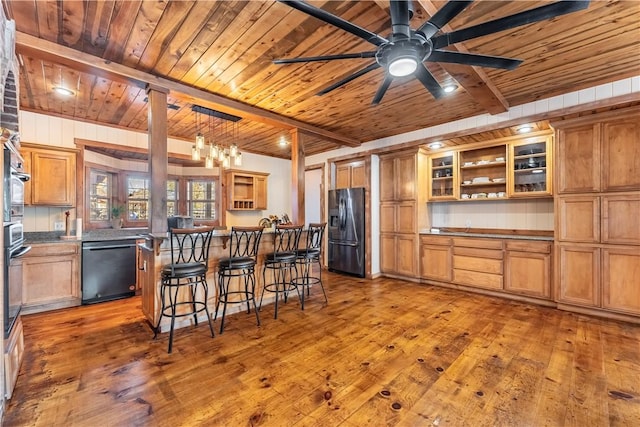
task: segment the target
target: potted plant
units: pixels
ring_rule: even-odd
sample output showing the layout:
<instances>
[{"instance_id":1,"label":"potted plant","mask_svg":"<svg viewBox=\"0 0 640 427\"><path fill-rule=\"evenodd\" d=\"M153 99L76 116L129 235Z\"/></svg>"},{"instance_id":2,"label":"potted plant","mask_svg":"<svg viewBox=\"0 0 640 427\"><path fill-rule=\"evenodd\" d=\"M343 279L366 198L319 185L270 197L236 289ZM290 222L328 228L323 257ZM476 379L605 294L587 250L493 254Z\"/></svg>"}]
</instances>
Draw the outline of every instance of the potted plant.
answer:
<instances>
[{"instance_id":1,"label":"potted plant","mask_svg":"<svg viewBox=\"0 0 640 427\"><path fill-rule=\"evenodd\" d=\"M114 205L111 209L111 218L112 226L114 229L118 229L122 227L122 220L121 216L124 212L126 208L122 205Z\"/></svg>"}]
</instances>

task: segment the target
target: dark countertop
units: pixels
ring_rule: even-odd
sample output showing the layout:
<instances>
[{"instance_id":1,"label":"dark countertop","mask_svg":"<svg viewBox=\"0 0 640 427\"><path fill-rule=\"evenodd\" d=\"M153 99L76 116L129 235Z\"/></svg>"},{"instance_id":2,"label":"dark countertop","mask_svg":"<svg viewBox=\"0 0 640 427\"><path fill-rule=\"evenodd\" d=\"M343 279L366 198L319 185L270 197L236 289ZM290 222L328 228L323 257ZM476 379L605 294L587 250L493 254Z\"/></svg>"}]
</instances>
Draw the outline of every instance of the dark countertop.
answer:
<instances>
[{"instance_id":1,"label":"dark countertop","mask_svg":"<svg viewBox=\"0 0 640 427\"><path fill-rule=\"evenodd\" d=\"M124 240L143 239L149 231L145 228L127 228L123 229L112 229L94 230L84 233L80 239L76 238L74 232L69 240L64 238L64 232L59 231L49 232L25 232L25 243L29 244L46 243L64 243L118 240Z\"/></svg>"},{"instance_id":2,"label":"dark countertop","mask_svg":"<svg viewBox=\"0 0 640 427\"><path fill-rule=\"evenodd\" d=\"M545 241L553 241L555 237L551 236L529 235L506 234L494 233L496 234L486 233L460 232L448 231L433 232L430 230L421 230L419 234L426 235L440 235L445 236L468 237L493 238L508 239L530 240Z\"/></svg>"}]
</instances>

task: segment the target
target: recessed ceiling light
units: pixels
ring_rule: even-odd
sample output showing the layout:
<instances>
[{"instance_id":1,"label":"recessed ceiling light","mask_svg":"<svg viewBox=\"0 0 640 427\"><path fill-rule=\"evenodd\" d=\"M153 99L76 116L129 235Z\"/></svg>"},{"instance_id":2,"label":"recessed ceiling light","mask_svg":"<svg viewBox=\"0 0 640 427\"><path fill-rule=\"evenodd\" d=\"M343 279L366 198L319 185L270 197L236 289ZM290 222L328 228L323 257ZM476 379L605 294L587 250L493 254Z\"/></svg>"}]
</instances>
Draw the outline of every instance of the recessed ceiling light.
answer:
<instances>
[{"instance_id":1,"label":"recessed ceiling light","mask_svg":"<svg viewBox=\"0 0 640 427\"><path fill-rule=\"evenodd\" d=\"M520 127L517 130L518 133L527 133L532 131L533 130L533 126L529 125L524 125Z\"/></svg>"},{"instance_id":2,"label":"recessed ceiling light","mask_svg":"<svg viewBox=\"0 0 640 427\"><path fill-rule=\"evenodd\" d=\"M61 95L70 96L74 95L74 92L69 89L59 86L57 86L52 89Z\"/></svg>"},{"instance_id":3,"label":"recessed ceiling light","mask_svg":"<svg viewBox=\"0 0 640 427\"><path fill-rule=\"evenodd\" d=\"M439 142L435 142L428 144L428 147L431 149L437 149L442 147L443 145L443 143L438 141Z\"/></svg>"},{"instance_id":4,"label":"recessed ceiling light","mask_svg":"<svg viewBox=\"0 0 640 427\"><path fill-rule=\"evenodd\" d=\"M451 85L444 86L443 89L445 93L450 93L455 91L458 87L458 86L454 84L449 84Z\"/></svg>"},{"instance_id":5,"label":"recessed ceiling light","mask_svg":"<svg viewBox=\"0 0 640 427\"><path fill-rule=\"evenodd\" d=\"M280 147L286 147L288 143L284 136L281 136L278 143Z\"/></svg>"}]
</instances>

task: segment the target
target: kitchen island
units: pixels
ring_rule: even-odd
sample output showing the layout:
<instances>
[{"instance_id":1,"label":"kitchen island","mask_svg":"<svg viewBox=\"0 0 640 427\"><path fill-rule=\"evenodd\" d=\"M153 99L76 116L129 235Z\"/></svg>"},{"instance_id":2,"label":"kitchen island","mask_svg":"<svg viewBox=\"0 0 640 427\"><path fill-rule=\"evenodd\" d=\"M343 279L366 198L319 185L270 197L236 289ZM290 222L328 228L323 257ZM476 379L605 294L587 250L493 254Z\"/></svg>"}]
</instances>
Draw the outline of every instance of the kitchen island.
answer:
<instances>
[{"instance_id":1,"label":"kitchen island","mask_svg":"<svg viewBox=\"0 0 640 427\"><path fill-rule=\"evenodd\" d=\"M140 284L142 297L142 309L145 317L153 328L157 324L160 313L161 302L160 298L161 276L162 265L171 263L171 252L169 238L169 233L159 235L148 235L143 243L138 245L139 253ZM215 230L211 242L209 256L209 266L207 274L207 280L209 289L208 298L209 312L214 316L217 297L217 279L216 272L219 258L229 257L229 230ZM266 228L260 242L256 270L256 287L255 291L256 299L259 300L264 284L262 274L265 254L273 251L273 243L274 233ZM175 329L193 324L193 318L190 316L176 319ZM246 305L242 304L228 306L227 315L246 309ZM164 317L160 325L160 332L168 331L170 319ZM275 297L270 293L265 293L263 305L273 303ZM240 283L231 283L231 290L239 290ZM206 321L206 313L201 313L198 321ZM303 233L300 239L301 245L303 245L307 234ZM292 303L297 305L297 300Z\"/></svg>"}]
</instances>

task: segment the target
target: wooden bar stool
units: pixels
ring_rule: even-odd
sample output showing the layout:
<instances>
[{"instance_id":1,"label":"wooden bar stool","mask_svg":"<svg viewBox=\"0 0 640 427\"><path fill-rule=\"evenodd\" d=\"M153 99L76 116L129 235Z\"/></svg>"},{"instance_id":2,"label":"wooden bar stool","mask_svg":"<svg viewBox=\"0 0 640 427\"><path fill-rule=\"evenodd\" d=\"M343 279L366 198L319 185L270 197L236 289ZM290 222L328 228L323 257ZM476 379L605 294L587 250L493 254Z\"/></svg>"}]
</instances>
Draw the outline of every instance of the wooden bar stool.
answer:
<instances>
[{"instance_id":1,"label":"wooden bar stool","mask_svg":"<svg viewBox=\"0 0 640 427\"><path fill-rule=\"evenodd\" d=\"M258 327L260 323L258 311L255 300L255 266L257 262L257 256L263 229L262 227L232 227L229 243L229 257L219 259L218 267L218 297L214 319L217 318L219 306L222 302L223 308L220 330L223 333L227 304L247 303L247 313L250 313L250 302L253 303ZM231 290L230 285L234 277L243 282L243 289Z\"/></svg>"},{"instance_id":2,"label":"wooden bar stool","mask_svg":"<svg viewBox=\"0 0 640 427\"><path fill-rule=\"evenodd\" d=\"M296 252L303 226L301 225L277 225L275 231L273 252L269 253L265 255L263 271L263 280L264 286L261 294L259 307L261 308L265 291L275 293L275 306L274 319L277 318L280 293L283 294L285 304L287 301L288 293L293 290L299 291L293 280L297 277L296 270ZM266 274L267 270L271 270L273 281L267 284Z\"/></svg>"},{"instance_id":3,"label":"wooden bar stool","mask_svg":"<svg viewBox=\"0 0 640 427\"><path fill-rule=\"evenodd\" d=\"M322 281L322 267L321 263L322 257L322 244L324 231L326 227L326 222L324 223L310 223L307 230L306 247L296 250L296 263L297 277L291 282L300 289L301 301L301 309L304 310L305 294L304 296L305 287L309 297L310 294L310 287L315 284L319 284L323 292L326 304L328 301ZM312 275L312 268L314 264L318 264L319 270L317 277Z\"/></svg>"},{"instance_id":4,"label":"wooden bar stool","mask_svg":"<svg viewBox=\"0 0 640 427\"><path fill-rule=\"evenodd\" d=\"M202 227L191 229L174 229L170 230L171 246L171 264L164 265L161 272L161 285L160 292L161 306L160 315L154 333L154 340L158 335L162 318L167 315L171 319L168 348L168 353L172 352L173 335L176 317L193 316L194 323L198 325L198 313L205 311L212 338L214 334L210 313L207 306L208 296L208 285L206 280L209 252L213 227Z\"/></svg>"}]
</instances>

